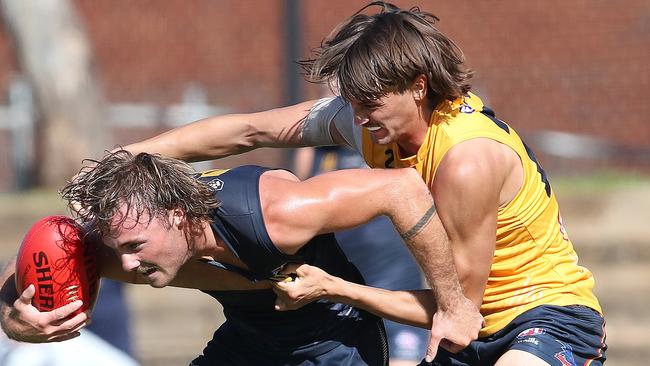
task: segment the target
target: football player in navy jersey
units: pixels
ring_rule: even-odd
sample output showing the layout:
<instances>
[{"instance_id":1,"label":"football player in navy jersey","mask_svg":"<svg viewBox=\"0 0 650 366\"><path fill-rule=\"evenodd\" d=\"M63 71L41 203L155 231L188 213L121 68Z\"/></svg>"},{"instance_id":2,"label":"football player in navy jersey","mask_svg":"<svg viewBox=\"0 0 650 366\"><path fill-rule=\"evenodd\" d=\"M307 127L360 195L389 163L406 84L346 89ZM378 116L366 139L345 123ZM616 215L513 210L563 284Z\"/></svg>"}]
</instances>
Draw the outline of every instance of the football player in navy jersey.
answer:
<instances>
[{"instance_id":1,"label":"football player in navy jersey","mask_svg":"<svg viewBox=\"0 0 650 366\"><path fill-rule=\"evenodd\" d=\"M61 190L64 198L85 208L77 212L80 220L90 226L104 245L100 268L103 276L134 283L147 283L154 287L177 286L200 289L222 303L226 320L200 355L190 365L386 365L387 346L381 319L351 306L321 300L291 312L276 312L276 297L271 288L273 282L291 280L282 271L288 264L307 263L348 281L363 284L363 278L339 248L332 232L357 226L379 215L388 216L411 249L418 255L430 255L428 244L440 229L430 193L414 170L351 170L328 173L300 182L291 172L252 166L196 174L188 165L177 160L144 153L134 155L120 149L83 170L80 176ZM31 294L27 291L11 306L3 303L2 324L8 335L14 339L41 342L69 339L88 321L86 313L65 320L80 304L74 303L52 313L37 313L31 305ZM401 305L398 297L386 315L397 321L408 319L413 311L424 315L426 328L437 307L431 291L420 291ZM11 272L11 265L4 273L5 280Z\"/></svg>"}]
</instances>

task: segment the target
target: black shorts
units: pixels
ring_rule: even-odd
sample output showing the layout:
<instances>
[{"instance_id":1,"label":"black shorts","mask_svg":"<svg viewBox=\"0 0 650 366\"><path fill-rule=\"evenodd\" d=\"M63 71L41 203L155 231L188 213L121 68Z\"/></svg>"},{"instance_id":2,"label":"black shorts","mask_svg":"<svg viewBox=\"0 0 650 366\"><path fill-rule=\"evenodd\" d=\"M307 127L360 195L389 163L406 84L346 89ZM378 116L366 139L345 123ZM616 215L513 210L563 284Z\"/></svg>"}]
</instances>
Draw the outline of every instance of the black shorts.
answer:
<instances>
[{"instance_id":1,"label":"black shorts","mask_svg":"<svg viewBox=\"0 0 650 366\"><path fill-rule=\"evenodd\" d=\"M520 315L503 329L492 335L472 342L467 348L457 354L452 354L440 348L434 364L444 366L493 365L506 352L510 350L519 350L533 354L551 365L566 366L588 365L593 366L602 365L606 359L605 352L607 348L605 341L605 322L602 316L593 309L580 305L564 306L543 305L532 309Z\"/></svg>"},{"instance_id":2,"label":"black shorts","mask_svg":"<svg viewBox=\"0 0 650 366\"><path fill-rule=\"evenodd\" d=\"M226 366L291 366L295 365L306 366L388 366L388 347L383 323L381 319L368 315L365 319L359 320L346 336L339 340L331 340L319 341L312 344L283 352L273 351L251 344L250 340L245 340L231 332L227 324L222 325L204 350L202 355L192 361L189 366L211 366L215 365Z\"/></svg>"}]
</instances>

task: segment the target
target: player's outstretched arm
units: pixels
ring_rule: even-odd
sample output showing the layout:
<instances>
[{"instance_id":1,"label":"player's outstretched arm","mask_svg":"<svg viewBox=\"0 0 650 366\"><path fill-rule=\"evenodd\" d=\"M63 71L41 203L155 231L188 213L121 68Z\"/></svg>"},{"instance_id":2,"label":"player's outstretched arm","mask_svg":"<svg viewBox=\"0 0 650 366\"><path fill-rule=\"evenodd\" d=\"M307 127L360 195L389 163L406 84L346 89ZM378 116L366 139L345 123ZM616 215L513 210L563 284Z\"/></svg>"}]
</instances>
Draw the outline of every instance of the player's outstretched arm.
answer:
<instances>
[{"instance_id":1,"label":"player's outstretched arm","mask_svg":"<svg viewBox=\"0 0 650 366\"><path fill-rule=\"evenodd\" d=\"M49 312L40 312L31 304L35 293L35 287L31 284L22 294L18 294L15 285L15 257L7 265L4 269L0 279L2 286L0 304L0 321L3 330L8 337L18 341L34 343L55 342L67 340L79 336L80 329L87 325L89 319L87 313L80 313L69 319L67 318L82 306L82 301L76 301Z\"/></svg>"},{"instance_id":2,"label":"player's outstretched arm","mask_svg":"<svg viewBox=\"0 0 650 366\"><path fill-rule=\"evenodd\" d=\"M315 300L322 299L334 302L343 303L363 309L383 318L406 324L423 328L430 329L432 317L437 307L431 294L430 290L393 291L356 284L329 274L317 267L304 264L287 266L283 272L296 274L294 281L273 283L273 288L278 297L276 301L276 310L282 311L297 309Z\"/></svg>"},{"instance_id":3,"label":"player's outstretched arm","mask_svg":"<svg viewBox=\"0 0 650 366\"><path fill-rule=\"evenodd\" d=\"M387 215L402 235L407 235L409 240L424 245L433 243L436 236L442 236L429 228L438 228L432 196L415 170L411 169L348 169L319 175L301 182L289 172L276 170L263 173L259 183L261 203L267 231L278 248L286 253L293 253L302 247L305 243L316 235L344 230L363 224L380 215ZM422 231L430 235L419 235Z\"/></svg>"},{"instance_id":4,"label":"player's outstretched arm","mask_svg":"<svg viewBox=\"0 0 650 366\"><path fill-rule=\"evenodd\" d=\"M187 161L197 161L214 159L246 152L261 147L295 147L309 145L308 141L304 140L302 135L305 118L316 101L309 101L291 106L254 113L216 116L197 121L181 127L176 128L146 140L125 146L125 149L135 154L140 152L159 153L163 155Z\"/></svg>"}]
</instances>

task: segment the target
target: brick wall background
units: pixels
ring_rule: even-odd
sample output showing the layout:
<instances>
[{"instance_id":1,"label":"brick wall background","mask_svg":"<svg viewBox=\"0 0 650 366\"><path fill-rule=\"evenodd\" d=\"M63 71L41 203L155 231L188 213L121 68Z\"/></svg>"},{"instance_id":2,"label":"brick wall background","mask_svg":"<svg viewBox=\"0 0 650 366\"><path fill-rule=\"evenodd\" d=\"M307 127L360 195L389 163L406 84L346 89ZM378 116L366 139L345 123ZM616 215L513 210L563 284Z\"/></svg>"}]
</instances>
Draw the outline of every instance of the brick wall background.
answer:
<instances>
[{"instance_id":1,"label":"brick wall background","mask_svg":"<svg viewBox=\"0 0 650 366\"><path fill-rule=\"evenodd\" d=\"M416 5L441 17L439 28L457 42L466 54L468 64L475 70L474 89L500 116L525 136L544 129L575 133L603 139L631 150L646 152L650 141L650 103L643 101L650 86L650 65L647 60L650 50L650 2L643 0L627 0L624 6L616 2L591 0L522 2L513 0L460 2L394 1L404 7ZM172 0L75 0L75 4L85 26L95 54L96 69L106 100L110 103L151 103L162 106L179 102L187 85L192 82L202 87L209 103L230 112L261 110L287 104L287 63L286 6L292 0L194 0L190 1ZM305 56L338 23L364 5L366 1L328 0L294 1L299 9L300 52ZM12 43L4 26L0 23L0 104L6 102L8 85L20 72ZM118 130L114 143L125 144L168 128L159 123L136 131ZM259 159L272 164L282 163L283 152L269 151L226 161L226 165ZM634 164L625 155L612 163L645 168L650 164L646 154ZM318 87L301 82L301 99L318 97ZM0 189L8 188L10 171L3 161ZM579 161L577 165L600 166L589 161Z\"/></svg>"}]
</instances>

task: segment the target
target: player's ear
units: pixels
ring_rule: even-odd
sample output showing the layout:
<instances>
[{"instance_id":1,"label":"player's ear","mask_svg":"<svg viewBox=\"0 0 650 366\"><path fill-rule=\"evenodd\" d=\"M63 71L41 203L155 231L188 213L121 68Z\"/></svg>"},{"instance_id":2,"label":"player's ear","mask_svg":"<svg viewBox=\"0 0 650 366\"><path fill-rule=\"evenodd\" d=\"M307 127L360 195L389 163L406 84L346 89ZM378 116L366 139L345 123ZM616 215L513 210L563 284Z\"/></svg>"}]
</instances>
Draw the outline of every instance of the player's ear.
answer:
<instances>
[{"instance_id":1,"label":"player's ear","mask_svg":"<svg viewBox=\"0 0 650 366\"><path fill-rule=\"evenodd\" d=\"M427 77L423 74L419 74L414 80L411 85L410 89L415 100L419 102L426 99L427 91Z\"/></svg>"},{"instance_id":2,"label":"player's ear","mask_svg":"<svg viewBox=\"0 0 650 366\"><path fill-rule=\"evenodd\" d=\"M176 208L171 210L171 222L174 227L181 228L185 226L186 220L185 211L180 208Z\"/></svg>"}]
</instances>

